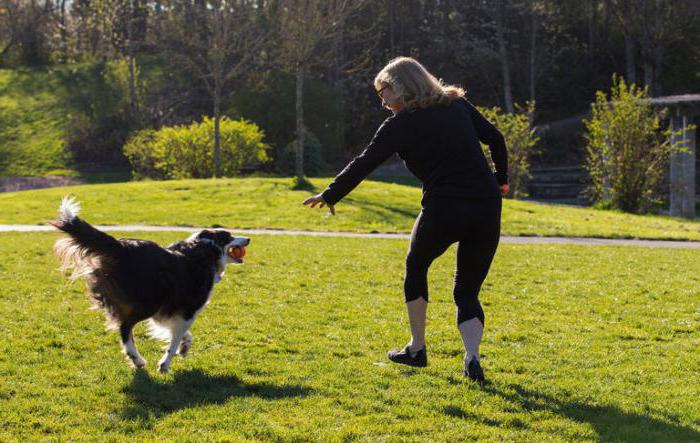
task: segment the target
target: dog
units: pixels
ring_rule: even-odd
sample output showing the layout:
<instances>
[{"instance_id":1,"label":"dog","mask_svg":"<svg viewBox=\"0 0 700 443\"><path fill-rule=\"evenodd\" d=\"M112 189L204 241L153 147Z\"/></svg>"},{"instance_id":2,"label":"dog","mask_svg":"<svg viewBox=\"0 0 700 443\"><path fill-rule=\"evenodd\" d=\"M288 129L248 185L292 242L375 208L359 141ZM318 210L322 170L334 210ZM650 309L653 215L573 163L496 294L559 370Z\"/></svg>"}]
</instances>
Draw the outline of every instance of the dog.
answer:
<instances>
[{"instance_id":1,"label":"dog","mask_svg":"<svg viewBox=\"0 0 700 443\"><path fill-rule=\"evenodd\" d=\"M151 241L136 239L117 239L99 230L78 217L80 207L73 197L63 197L57 219L48 223L69 235L55 242L54 251L60 260L62 271L72 270L71 282L83 276L87 283L88 293L94 302L94 308L104 310L107 320L107 328L119 330L123 352L137 369L147 364L136 348L132 332L135 325L143 320L150 320L150 336L169 342L157 366L160 372L169 372L171 361L176 354L185 357L190 349L193 337L189 330L198 314L210 299L215 284L221 280L227 264L244 262L233 252L235 248L245 248L250 242L249 238L232 236L228 231L219 229L206 229L194 234L187 239L164 248Z\"/></svg>"}]
</instances>

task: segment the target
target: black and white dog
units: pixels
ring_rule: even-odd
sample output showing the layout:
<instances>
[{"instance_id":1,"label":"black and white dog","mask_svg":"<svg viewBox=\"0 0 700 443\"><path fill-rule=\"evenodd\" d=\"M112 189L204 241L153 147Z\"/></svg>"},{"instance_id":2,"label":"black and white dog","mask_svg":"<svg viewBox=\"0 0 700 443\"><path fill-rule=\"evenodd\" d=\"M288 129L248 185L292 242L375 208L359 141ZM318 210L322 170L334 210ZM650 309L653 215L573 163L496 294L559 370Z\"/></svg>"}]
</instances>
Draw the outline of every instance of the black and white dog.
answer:
<instances>
[{"instance_id":1,"label":"black and white dog","mask_svg":"<svg viewBox=\"0 0 700 443\"><path fill-rule=\"evenodd\" d=\"M248 246L250 239L242 237L234 237L226 230L203 230L182 241L163 248L151 241L135 239L116 239L78 218L79 204L71 197L64 197L57 219L50 223L70 236L55 242L54 250L62 263L62 270L72 269L71 281L85 276L89 294L95 302L95 307L105 310L108 328L119 330L124 351L135 367L143 367L147 363L135 347L132 330L137 323L149 318L151 325L150 335L170 342L159 362L159 371L168 373L172 359L176 353L184 357L191 347L192 335L189 330L199 312L209 301L215 284L219 282L228 263L243 263L234 249Z\"/></svg>"}]
</instances>

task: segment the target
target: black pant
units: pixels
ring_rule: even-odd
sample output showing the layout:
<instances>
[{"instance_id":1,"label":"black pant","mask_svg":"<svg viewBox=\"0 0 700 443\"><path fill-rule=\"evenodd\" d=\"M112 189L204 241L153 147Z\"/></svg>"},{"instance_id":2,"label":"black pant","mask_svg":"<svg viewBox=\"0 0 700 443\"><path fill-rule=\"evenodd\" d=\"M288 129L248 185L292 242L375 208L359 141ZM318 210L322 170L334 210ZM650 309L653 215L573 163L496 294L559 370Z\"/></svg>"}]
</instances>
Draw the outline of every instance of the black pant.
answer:
<instances>
[{"instance_id":1,"label":"black pant","mask_svg":"<svg viewBox=\"0 0 700 443\"><path fill-rule=\"evenodd\" d=\"M406 261L405 288L406 303L422 297L428 302L427 272L433 260L442 255L451 244L458 242L457 261L453 294L457 309L457 320L458 324L476 317L484 324L484 314L478 296L482 284L487 274L498 244L500 235L501 199L477 199L463 200L434 198L425 204L414 225Z\"/></svg>"}]
</instances>

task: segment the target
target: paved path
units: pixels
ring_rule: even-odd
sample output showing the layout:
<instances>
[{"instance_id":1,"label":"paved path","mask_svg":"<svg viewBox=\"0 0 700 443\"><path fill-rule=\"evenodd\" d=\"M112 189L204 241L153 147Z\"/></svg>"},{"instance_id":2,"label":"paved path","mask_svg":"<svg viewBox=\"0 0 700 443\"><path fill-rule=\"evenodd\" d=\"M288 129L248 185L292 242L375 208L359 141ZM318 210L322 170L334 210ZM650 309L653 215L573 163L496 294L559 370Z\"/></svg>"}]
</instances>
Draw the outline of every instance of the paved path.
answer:
<instances>
[{"instance_id":1,"label":"paved path","mask_svg":"<svg viewBox=\"0 0 700 443\"><path fill-rule=\"evenodd\" d=\"M500 242L514 244L559 244L600 245L632 246L695 249L700 249L700 242L694 241L637 240L633 239L612 239L569 237L539 237L517 236L502 236ZM231 231L247 235L263 234L268 235L299 235L329 237L377 238L390 239L408 239L410 234L387 233L322 232L318 231L257 229L231 229ZM164 232L175 231L192 233L200 229L196 227L168 226L115 225L103 226L97 225L100 230L109 231L131 232L135 231L146 232ZM0 232L21 232L54 231L53 227L45 225L0 225Z\"/></svg>"}]
</instances>

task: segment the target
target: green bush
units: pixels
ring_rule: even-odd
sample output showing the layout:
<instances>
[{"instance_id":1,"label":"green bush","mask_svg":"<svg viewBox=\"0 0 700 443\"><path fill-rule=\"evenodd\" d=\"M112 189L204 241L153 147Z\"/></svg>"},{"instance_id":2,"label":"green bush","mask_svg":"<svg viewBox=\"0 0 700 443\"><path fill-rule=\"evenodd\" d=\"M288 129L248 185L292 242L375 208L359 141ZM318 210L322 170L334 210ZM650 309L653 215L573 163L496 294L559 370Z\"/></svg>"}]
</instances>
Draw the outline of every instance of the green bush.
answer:
<instances>
[{"instance_id":1,"label":"green bush","mask_svg":"<svg viewBox=\"0 0 700 443\"><path fill-rule=\"evenodd\" d=\"M304 175L311 177L318 176L328 169L326 164L323 160L322 153L323 149L320 141L310 130L305 130L304 153ZM287 175L295 175L296 145L296 140L286 145L278 155L275 164L277 171L282 174Z\"/></svg>"},{"instance_id":2,"label":"green bush","mask_svg":"<svg viewBox=\"0 0 700 443\"><path fill-rule=\"evenodd\" d=\"M535 109L534 101L528 101L524 107L516 106L516 113L504 113L499 107L487 108L479 108L480 112L491 122L495 125L504 136L508 153L508 171L510 190L508 196L517 199L527 196L525 185L526 181L530 176L530 156L536 153L535 146L538 141L531 124Z\"/></svg>"},{"instance_id":3,"label":"green bush","mask_svg":"<svg viewBox=\"0 0 700 443\"><path fill-rule=\"evenodd\" d=\"M665 111L653 108L649 100L646 88L641 88L633 84L627 85L622 78L614 76L609 98L603 90L596 93L596 101L592 106L592 116L590 120L585 121L587 166L592 184L587 190L588 195L598 207L615 208L634 213L649 211L659 201L662 194L661 188L671 153L682 149L679 144L671 141L672 130L663 128Z\"/></svg>"},{"instance_id":4,"label":"green bush","mask_svg":"<svg viewBox=\"0 0 700 443\"><path fill-rule=\"evenodd\" d=\"M214 173L213 155L214 139L214 119L204 116L202 123L170 127L164 127L157 131L149 129L140 131L133 135L124 147L124 151L134 170L134 175L138 178L171 179L212 177ZM220 150L221 172L223 176L237 176L243 167L262 163L267 160L266 145L263 141L264 134L256 124L242 119L237 121L222 117L220 124Z\"/></svg>"}]
</instances>

